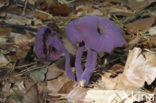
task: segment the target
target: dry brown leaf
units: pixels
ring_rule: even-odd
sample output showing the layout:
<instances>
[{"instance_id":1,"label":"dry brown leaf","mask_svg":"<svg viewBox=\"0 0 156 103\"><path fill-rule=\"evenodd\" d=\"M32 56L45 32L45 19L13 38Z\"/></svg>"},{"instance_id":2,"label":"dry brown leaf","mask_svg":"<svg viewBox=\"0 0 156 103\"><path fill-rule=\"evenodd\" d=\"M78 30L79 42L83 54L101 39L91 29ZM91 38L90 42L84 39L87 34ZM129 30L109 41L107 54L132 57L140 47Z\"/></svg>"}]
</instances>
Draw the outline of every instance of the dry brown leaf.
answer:
<instances>
[{"instance_id":1,"label":"dry brown leaf","mask_svg":"<svg viewBox=\"0 0 156 103\"><path fill-rule=\"evenodd\" d=\"M153 27L148 30L149 34L149 35L154 36L156 35L156 26Z\"/></svg>"},{"instance_id":2,"label":"dry brown leaf","mask_svg":"<svg viewBox=\"0 0 156 103\"><path fill-rule=\"evenodd\" d=\"M16 94L22 94L26 93L26 89L23 81L15 81L15 84L12 89L13 89Z\"/></svg>"},{"instance_id":3,"label":"dry brown leaf","mask_svg":"<svg viewBox=\"0 0 156 103\"><path fill-rule=\"evenodd\" d=\"M23 103L39 103L38 96L37 86L35 85L31 87L24 96Z\"/></svg>"},{"instance_id":4,"label":"dry brown leaf","mask_svg":"<svg viewBox=\"0 0 156 103\"><path fill-rule=\"evenodd\" d=\"M56 4L58 5L54 5L52 8L52 10L47 10L54 15L68 16L69 15L71 11L69 7L65 4Z\"/></svg>"},{"instance_id":5,"label":"dry brown leaf","mask_svg":"<svg viewBox=\"0 0 156 103\"><path fill-rule=\"evenodd\" d=\"M7 65L9 62L6 57L2 54L0 54L0 67Z\"/></svg>"},{"instance_id":6,"label":"dry brown leaf","mask_svg":"<svg viewBox=\"0 0 156 103\"><path fill-rule=\"evenodd\" d=\"M15 44L21 47L25 47L33 44L34 42L34 38L29 37L25 35L18 34L14 33L11 33L11 35L14 39Z\"/></svg>"},{"instance_id":7,"label":"dry brown leaf","mask_svg":"<svg viewBox=\"0 0 156 103\"><path fill-rule=\"evenodd\" d=\"M153 46L156 46L156 36L152 36L152 38L150 40Z\"/></svg>"},{"instance_id":8,"label":"dry brown leaf","mask_svg":"<svg viewBox=\"0 0 156 103\"><path fill-rule=\"evenodd\" d=\"M85 5L80 5L76 7L76 16L81 16L89 14L94 15L98 15L99 16L104 14L100 11L100 10L92 8L89 4L83 4Z\"/></svg>"},{"instance_id":9,"label":"dry brown leaf","mask_svg":"<svg viewBox=\"0 0 156 103\"><path fill-rule=\"evenodd\" d=\"M110 7L108 11L110 14L116 15L127 16L125 17L132 16L134 13L131 11L126 9L128 8L120 7L120 8L117 6L114 6Z\"/></svg>"},{"instance_id":10,"label":"dry brown leaf","mask_svg":"<svg viewBox=\"0 0 156 103\"><path fill-rule=\"evenodd\" d=\"M148 17L150 18L140 19L126 25L127 31L131 33L136 33L140 31L143 31L144 32L148 30L152 25L155 21L155 17Z\"/></svg>"},{"instance_id":11,"label":"dry brown leaf","mask_svg":"<svg viewBox=\"0 0 156 103\"><path fill-rule=\"evenodd\" d=\"M65 47L68 51L70 54L75 55L76 55L77 47L70 42L68 41L70 40L66 40L68 39L64 37L62 40Z\"/></svg>"},{"instance_id":12,"label":"dry brown leaf","mask_svg":"<svg viewBox=\"0 0 156 103\"><path fill-rule=\"evenodd\" d=\"M10 93L11 83L5 82L4 82L5 83L2 89L3 96L5 96L6 97L10 95Z\"/></svg>"},{"instance_id":13,"label":"dry brown leaf","mask_svg":"<svg viewBox=\"0 0 156 103\"><path fill-rule=\"evenodd\" d=\"M20 47L17 51L16 49L16 56L17 58L15 59L21 59L25 57L26 57L26 56L30 49L30 46L34 44L34 39L35 38L31 37L31 35L27 33L28 34L23 35L15 33L11 33L11 37L15 38L14 39L15 44ZM11 61L15 60L13 59L9 60Z\"/></svg>"},{"instance_id":14,"label":"dry brown leaf","mask_svg":"<svg viewBox=\"0 0 156 103\"><path fill-rule=\"evenodd\" d=\"M48 69L48 71L46 75L46 80L50 80L55 79L64 74L64 73L63 69L62 71L59 67L58 68L54 62Z\"/></svg>"},{"instance_id":15,"label":"dry brown leaf","mask_svg":"<svg viewBox=\"0 0 156 103\"><path fill-rule=\"evenodd\" d=\"M150 93L148 93L138 90L109 90L97 89L93 88L95 89L76 87L67 95L67 100L71 103L128 103L139 102L143 101L143 97L146 101L147 99L147 103L151 103L151 101L154 101L154 94Z\"/></svg>"},{"instance_id":16,"label":"dry brown leaf","mask_svg":"<svg viewBox=\"0 0 156 103\"><path fill-rule=\"evenodd\" d=\"M36 17L38 19L44 20L48 19L48 15L46 15L42 13L38 13L33 16Z\"/></svg>"},{"instance_id":17,"label":"dry brown leaf","mask_svg":"<svg viewBox=\"0 0 156 103\"><path fill-rule=\"evenodd\" d=\"M11 29L9 28L0 28L0 37L6 37L10 35L11 31Z\"/></svg>"},{"instance_id":18,"label":"dry brown leaf","mask_svg":"<svg viewBox=\"0 0 156 103\"><path fill-rule=\"evenodd\" d=\"M52 7L52 6L56 5L55 1L53 0L45 0L47 1L43 0L38 0L37 3L37 7L42 10L45 10Z\"/></svg>"},{"instance_id":19,"label":"dry brown leaf","mask_svg":"<svg viewBox=\"0 0 156 103\"><path fill-rule=\"evenodd\" d=\"M111 69L112 71L117 72L122 72L124 68L124 66L119 64L116 64L112 66Z\"/></svg>"},{"instance_id":20,"label":"dry brown leaf","mask_svg":"<svg viewBox=\"0 0 156 103\"><path fill-rule=\"evenodd\" d=\"M71 103L86 103L84 102L83 101L87 93L88 89L87 88L83 88L78 86L74 88L67 96L67 100Z\"/></svg>"},{"instance_id":21,"label":"dry brown leaf","mask_svg":"<svg viewBox=\"0 0 156 103\"><path fill-rule=\"evenodd\" d=\"M38 0L28 0L29 3L33 5L35 5Z\"/></svg>"},{"instance_id":22,"label":"dry brown leaf","mask_svg":"<svg viewBox=\"0 0 156 103\"><path fill-rule=\"evenodd\" d=\"M133 35L129 35L125 34L124 37L127 42L129 42L135 38L137 37Z\"/></svg>"},{"instance_id":23,"label":"dry brown leaf","mask_svg":"<svg viewBox=\"0 0 156 103\"><path fill-rule=\"evenodd\" d=\"M98 86L99 84L102 88L109 89L138 89L144 86L144 84L145 80L148 84L150 84L155 80L156 76L156 57L147 56L146 59L141 53L141 49L139 48L134 48L134 49L130 51L128 57L125 67L124 72L115 78L110 78L111 73L106 73L102 76L102 80L99 81Z\"/></svg>"},{"instance_id":24,"label":"dry brown leaf","mask_svg":"<svg viewBox=\"0 0 156 103\"><path fill-rule=\"evenodd\" d=\"M27 16L23 16L17 15L10 13L9 14L8 12L7 17L4 21L5 23L10 24L19 25L23 25L28 26L34 28L39 28L44 25L42 21L39 19L35 18L31 18ZM28 15L31 16L33 15Z\"/></svg>"},{"instance_id":25,"label":"dry brown leaf","mask_svg":"<svg viewBox=\"0 0 156 103\"><path fill-rule=\"evenodd\" d=\"M132 45L136 44L140 41L142 37L138 35L139 36L137 36L129 42L128 41L128 45Z\"/></svg>"},{"instance_id":26,"label":"dry brown leaf","mask_svg":"<svg viewBox=\"0 0 156 103\"><path fill-rule=\"evenodd\" d=\"M29 19L25 17L12 14L8 14L8 18L10 19L5 19L4 21L9 24L22 25L30 25L31 23L31 19Z\"/></svg>"},{"instance_id":27,"label":"dry brown leaf","mask_svg":"<svg viewBox=\"0 0 156 103\"><path fill-rule=\"evenodd\" d=\"M1 0L0 3L0 8L5 7L3 6L8 6L9 4L9 0Z\"/></svg>"},{"instance_id":28,"label":"dry brown leaf","mask_svg":"<svg viewBox=\"0 0 156 103\"><path fill-rule=\"evenodd\" d=\"M73 86L75 83L76 82L69 79L64 75L65 76L61 76L60 78L54 80L48 81L47 82L47 88L49 92L49 95L52 95L58 93L66 93L70 92L71 89L72 91Z\"/></svg>"},{"instance_id":29,"label":"dry brown leaf","mask_svg":"<svg viewBox=\"0 0 156 103\"><path fill-rule=\"evenodd\" d=\"M14 61L15 60L16 61L22 59L24 59L27 55L29 51L29 47L28 49L23 48L25 49L19 49L17 50L15 55L11 55L14 56L16 56L16 58L13 58L8 61Z\"/></svg>"},{"instance_id":30,"label":"dry brown leaf","mask_svg":"<svg viewBox=\"0 0 156 103\"><path fill-rule=\"evenodd\" d=\"M145 103L151 103L151 101L154 101L154 94L150 93L142 92L144 91L134 90L105 90L95 89L92 89L88 90L86 95L83 101L85 102L83 103L130 103L139 102L139 103L145 99L147 102Z\"/></svg>"},{"instance_id":31,"label":"dry brown leaf","mask_svg":"<svg viewBox=\"0 0 156 103\"><path fill-rule=\"evenodd\" d=\"M154 0L145 0L138 2L140 1L132 0L128 0L128 4L127 4L130 9L135 10L140 10L145 8L154 2L156 1Z\"/></svg>"},{"instance_id":32,"label":"dry brown leaf","mask_svg":"<svg viewBox=\"0 0 156 103\"><path fill-rule=\"evenodd\" d=\"M35 86L35 82L37 82L32 80L33 79L27 80L28 79L24 80L24 85L26 90L30 89L34 84ZM20 77L19 76L19 78L20 78ZM16 81L17 81L17 80L16 79Z\"/></svg>"},{"instance_id":33,"label":"dry brown leaf","mask_svg":"<svg viewBox=\"0 0 156 103\"><path fill-rule=\"evenodd\" d=\"M112 74L111 76L110 74L110 77L114 77L113 78L117 76L119 74L123 72L124 68L124 66L119 64L116 64L112 66L109 72L113 73Z\"/></svg>"},{"instance_id":34,"label":"dry brown leaf","mask_svg":"<svg viewBox=\"0 0 156 103\"><path fill-rule=\"evenodd\" d=\"M47 94L46 83L45 82L41 82L37 84L38 90L38 97L40 102L38 103L48 103L46 102Z\"/></svg>"}]
</instances>

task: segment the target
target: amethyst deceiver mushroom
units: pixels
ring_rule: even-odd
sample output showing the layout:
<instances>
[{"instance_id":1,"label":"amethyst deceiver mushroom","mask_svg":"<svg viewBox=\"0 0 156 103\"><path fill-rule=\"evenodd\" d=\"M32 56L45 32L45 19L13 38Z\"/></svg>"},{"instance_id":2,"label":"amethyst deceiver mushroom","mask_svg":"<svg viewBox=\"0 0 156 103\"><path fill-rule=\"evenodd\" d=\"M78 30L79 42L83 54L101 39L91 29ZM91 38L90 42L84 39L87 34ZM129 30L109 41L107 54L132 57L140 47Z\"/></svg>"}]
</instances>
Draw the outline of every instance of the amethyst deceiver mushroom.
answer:
<instances>
[{"instance_id":1,"label":"amethyst deceiver mushroom","mask_svg":"<svg viewBox=\"0 0 156 103\"><path fill-rule=\"evenodd\" d=\"M57 32L54 31L51 27L47 26L45 26L38 30L37 34L35 38L35 52L38 58L41 59L41 60L46 62L47 61L55 61L59 59L62 55L62 53L64 53L66 58L66 62L65 67L66 71L66 75L73 80L75 80L75 77L71 69L70 64L70 57L68 52L63 45L59 37Z\"/></svg>"},{"instance_id":2,"label":"amethyst deceiver mushroom","mask_svg":"<svg viewBox=\"0 0 156 103\"><path fill-rule=\"evenodd\" d=\"M89 81L90 78L94 70L96 64L97 52L105 52L110 53L114 48L123 46L126 43L125 40L122 35L123 33L121 29L112 21L105 19L104 18L92 15L88 15L79 19L71 21L67 26L66 29L66 34L68 39L74 44L78 44L79 46L78 50L77 51L75 63L76 71L77 81L85 81L85 85L88 85ZM85 46L88 48L88 52L85 66L85 70L83 71L81 64L81 59Z\"/></svg>"}]
</instances>

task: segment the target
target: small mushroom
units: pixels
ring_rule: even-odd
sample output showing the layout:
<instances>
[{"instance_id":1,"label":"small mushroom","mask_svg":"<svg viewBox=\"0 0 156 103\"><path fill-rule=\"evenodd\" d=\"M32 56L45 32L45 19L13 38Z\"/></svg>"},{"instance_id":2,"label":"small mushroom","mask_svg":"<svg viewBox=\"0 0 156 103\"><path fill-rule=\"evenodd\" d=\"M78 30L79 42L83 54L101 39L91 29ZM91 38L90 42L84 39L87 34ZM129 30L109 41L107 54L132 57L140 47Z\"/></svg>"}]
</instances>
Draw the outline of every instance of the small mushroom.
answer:
<instances>
[{"instance_id":1,"label":"small mushroom","mask_svg":"<svg viewBox=\"0 0 156 103\"><path fill-rule=\"evenodd\" d=\"M65 66L66 70L66 75L73 80L75 80L75 78L70 66L70 57L68 52L63 45L59 37L57 32L54 31L51 27L47 26L45 26L38 30L37 34L35 38L35 52L38 58L42 60L43 61L47 62L48 61L55 61L59 59L62 55L64 53L66 58L66 62Z\"/></svg>"},{"instance_id":2,"label":"small mushroom","mask_svg":"<svg viewBox=\"0 0 156 103\"><path fill-rule=\"evenodd\" d=\"M71 21L67 26L66 29L66 34L68 39L74 44L79 44L79 47L77 51L75 63L76 71L77 81L81 81L85 83L85 85L88 85L89 81L90 78L94 70L96 64L97 52L105 52L110 53L114 48L123 46L126 42L122 35L123 33L121 29L112 21L105 19L104 18L92 15L88 15L79 19ZM81 59L85 46L88 48L88 53L85 66L85 70L83 71L81 64Z\"/></svg>"}]
</instances>

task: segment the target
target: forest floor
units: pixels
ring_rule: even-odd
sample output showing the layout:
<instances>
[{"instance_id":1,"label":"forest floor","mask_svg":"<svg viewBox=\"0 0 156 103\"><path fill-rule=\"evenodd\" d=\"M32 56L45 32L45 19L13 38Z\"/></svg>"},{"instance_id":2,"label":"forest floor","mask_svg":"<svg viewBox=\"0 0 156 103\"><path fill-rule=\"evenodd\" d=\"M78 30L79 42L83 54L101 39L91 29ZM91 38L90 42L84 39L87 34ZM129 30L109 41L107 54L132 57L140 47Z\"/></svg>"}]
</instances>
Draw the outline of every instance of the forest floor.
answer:
<instances>
[{"instance_id":1,"label":"forest floor","mask_svg":"<svg viewBox=\"0 0 156 103\"><path fill-rule=\"evenodd\" d=\"M0 0L0 103L72 103L137 103L156 103L156 51L156 0ZM89 85L85 87L81 87L80 84L67 78L65 72L65 57L63 56L56 61L50 62L44 62L38 59L34 51L34 45L35 35L37 34L37 30L46 25L50 25L60 36L62 42L69 52L71 56L71 63L73 71L75 71L74 63L78 46L70 43L65 36L66 32L65 33L66 25L71 21L82 17L86 15L95 15L114 21L123 31L123 35L126 41L126 45L120 48L116 48L110 53L98 53L96 64L96 67L90 81ZM82 58L82 65L86 64L85 63L87 52L86 48Z\"/></svg>"}]
</instances>

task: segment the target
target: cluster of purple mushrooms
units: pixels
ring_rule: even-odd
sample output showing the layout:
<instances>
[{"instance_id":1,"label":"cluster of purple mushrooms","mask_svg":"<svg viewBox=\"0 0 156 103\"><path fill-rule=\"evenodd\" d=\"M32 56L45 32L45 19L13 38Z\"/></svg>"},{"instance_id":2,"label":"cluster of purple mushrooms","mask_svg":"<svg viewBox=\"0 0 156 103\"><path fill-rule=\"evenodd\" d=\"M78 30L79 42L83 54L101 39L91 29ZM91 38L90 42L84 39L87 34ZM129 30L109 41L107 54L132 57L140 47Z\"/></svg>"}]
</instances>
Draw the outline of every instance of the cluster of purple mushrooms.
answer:
<instances>
[{"instance_id":1,"label":"cluster of purple mushrooms","mask_svg":"<svg viewBox=\"0 0 156 103\"><path fill-rule=\"evenodd\" d=\"M66 28L66 35L69 41L74 44L76 45L78 44L79 46L76 55L75 65L76 71L76 78L77 82L84 81L86 87L87 86L89 82L89 80L94 70L96 63L97 53L100 52L105 52L110 53L114 48L123 46L126 42L122 35L123 33L121 29L112 21L93 15L89 15L85 16L80 18L81 19L74 20L69 23ZM65 66L66 72L67 77L75 81L75 77L70 65L70 57L69 53L61 41L57 32L54 31L51 27L47 26L43 27L44 28L39 29L35 39L35 52L38 58L44 61L55 61L59 59L62 55L64 53L66 60ZM83 70L81 63L81 59L85 47L89 48L88 49L88 52L85 65L85 69Z\"/></svg>"}]
</instances>

